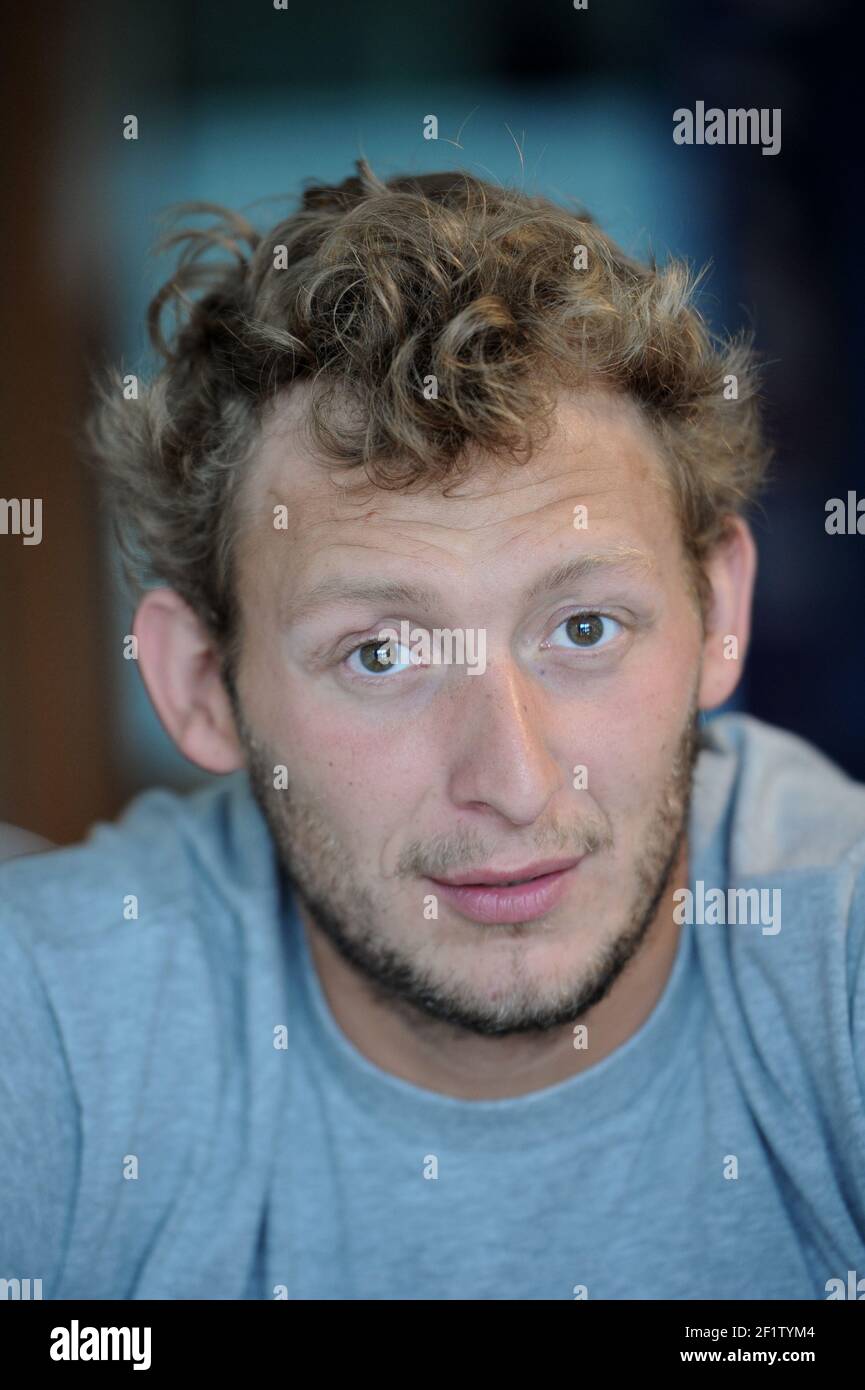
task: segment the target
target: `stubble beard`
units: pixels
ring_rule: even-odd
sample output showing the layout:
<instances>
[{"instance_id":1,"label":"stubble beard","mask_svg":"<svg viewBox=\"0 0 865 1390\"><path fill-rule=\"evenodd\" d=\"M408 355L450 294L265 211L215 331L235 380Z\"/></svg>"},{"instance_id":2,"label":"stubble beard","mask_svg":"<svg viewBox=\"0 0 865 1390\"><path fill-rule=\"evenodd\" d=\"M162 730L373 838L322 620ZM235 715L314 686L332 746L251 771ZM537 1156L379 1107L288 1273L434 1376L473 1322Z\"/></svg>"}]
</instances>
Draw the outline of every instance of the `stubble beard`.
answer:
<instances>
[{"instance_id":1,"label":"stubble beard","mask_svg":"<svg viewBox=\"0 0 865 1390\"><path fill-rule=\"evenodd\" d=\"M418 1026L435 1022L454 1032L490 1037L546 1033L575 1023L606 997L645 942L668 889L686 837L694 768L699 748L698 713L693 699L635 866L633 895L622 913L619 926L573 978L557 979L545 990L525 977L521 964L524 941L534 929L532 922L473 930L509 935L513 952L511 987L494 998L480 997L459 979L436 976L409 948L394 946L375 933L382 911L369 888L362 883L352 855L310 797L302 795L296 783L279 790L274 787L274 768L285 763L250 729L236 696L233 701L238 735L246 753L251 790L269 829L284 882L297 896L314 924L365 982L372 998ZM608 821L604 830L576 826L559 837L561 843L608 846L614 843ZM430 932L435 924L424 919L419 893L418 925Z\"/></svg>"}]
</instances>

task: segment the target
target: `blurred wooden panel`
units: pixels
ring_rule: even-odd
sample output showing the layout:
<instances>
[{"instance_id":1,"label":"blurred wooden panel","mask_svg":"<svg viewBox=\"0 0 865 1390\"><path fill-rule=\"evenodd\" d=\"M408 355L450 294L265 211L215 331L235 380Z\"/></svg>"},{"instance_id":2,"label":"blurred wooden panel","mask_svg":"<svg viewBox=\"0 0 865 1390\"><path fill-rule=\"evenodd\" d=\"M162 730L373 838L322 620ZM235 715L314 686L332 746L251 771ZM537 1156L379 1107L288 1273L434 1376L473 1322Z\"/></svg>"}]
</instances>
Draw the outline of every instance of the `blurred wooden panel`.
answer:
<instances>
[{"instance_id":1,"label":"blurred wooden panel","mask_svg":"<svg viewBox=\"0 0 865 1390\"><path fill-rule=\"evenodd\" d=\"M21 7L4 35L1 99L4 107L2 227L3 259L0 359L3 435L0 447L0 497L43 498L42 544L25 546L21 536L0 534L0 818L63 843L78 839L95 818L115 813L120 797L111 772L107 590L102 571L98 517L92 482L76 453L74 437L87 401L86 353L96 340L95 324L81 322L81 295L66 294L62 280L64 227L56 225L58 200L51 197L64 116L62 56L66 26L75 22L76 6Z\"/></svg>"}]
</instances>

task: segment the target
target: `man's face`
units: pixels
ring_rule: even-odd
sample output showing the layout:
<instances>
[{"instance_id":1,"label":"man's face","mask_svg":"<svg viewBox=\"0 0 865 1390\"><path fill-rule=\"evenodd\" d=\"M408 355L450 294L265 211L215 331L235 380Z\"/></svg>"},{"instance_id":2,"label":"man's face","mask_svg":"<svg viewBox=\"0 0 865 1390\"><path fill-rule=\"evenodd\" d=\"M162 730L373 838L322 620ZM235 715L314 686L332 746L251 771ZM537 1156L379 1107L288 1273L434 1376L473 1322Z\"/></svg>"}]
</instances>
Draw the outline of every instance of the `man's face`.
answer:
<instances>
[{"instance_id":1,"label":"man's face","mask_svg":"<svg viewBox=\"0 0 865 1390\"><path fill-rule=\"evenodd\" d=\"M245 497L237 573L245 638L237 681L249 773L281 859L310 917L381 993L457 1026L488 1035L557 1027L577 1018L606 992L645 937L675 864L686 819L693 758L701 631L671 497L661 482L664 466L635 405L618 396L560 393L553 435L525 466L486 457L446 498L438 489L409 494L358 486L355 473L330 472L310 458L295 427L305 400L300 387L275 415ZM462 630L474 661L428 660L418 635ZM408 621L415 652L380 638ZM533 887L489 884L540 875ZM273 786L276 766L287 768L286 789ZM454 878L487 886L455 887Z\"/></svg>"}]
</instances>

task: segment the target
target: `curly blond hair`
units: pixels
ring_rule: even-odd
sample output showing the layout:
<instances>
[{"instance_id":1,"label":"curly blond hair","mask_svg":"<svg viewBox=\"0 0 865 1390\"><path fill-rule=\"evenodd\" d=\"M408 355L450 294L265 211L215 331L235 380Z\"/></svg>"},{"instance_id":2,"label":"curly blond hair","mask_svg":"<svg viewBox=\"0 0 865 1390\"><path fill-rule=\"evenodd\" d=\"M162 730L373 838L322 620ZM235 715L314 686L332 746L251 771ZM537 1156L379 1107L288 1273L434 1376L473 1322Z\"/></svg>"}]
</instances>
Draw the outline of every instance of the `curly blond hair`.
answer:
<instances>
[{"instance_id":1,"label":"curly blond hair","mask_svg":"<svg viewBox=\"0 0 865 1390\"><path fill-rule=\"evenodd\" d=\"M359 470L380 487L401 489L459 478L469 469L468 446L497 453L516 465L531 454L548 432L556 385L619 390L639 403L665 458L687 552L697 571L732 513L744 511L759 489L769 458L759 422L756 361L748 335L722 340L712 335L693 304L696 279L683 261L644 265L625 255L587 214L457 171L380 180L363 160L355 175L337 185L311 184L296 211L262 235L241 215L207 202L184 204L177 215L213 214L214 225L174 230L158 249L183 246L176 269L148 308L149 336L165 361L137 400L125 400L120 372L111 369L97 385L97 401L86 428L88 444L110 491L125 571L137 592L151 582L168 583L194 608L233 664L239 632L232 578L233 501L256 452L264 411L291 382L310 380L309 437L325 459ZM168 307L175 309L170 333L163 326ZM736 378L736 399L724 386ZM437 396L423 388L435 377Z\"/></svg>"}]
</instances>

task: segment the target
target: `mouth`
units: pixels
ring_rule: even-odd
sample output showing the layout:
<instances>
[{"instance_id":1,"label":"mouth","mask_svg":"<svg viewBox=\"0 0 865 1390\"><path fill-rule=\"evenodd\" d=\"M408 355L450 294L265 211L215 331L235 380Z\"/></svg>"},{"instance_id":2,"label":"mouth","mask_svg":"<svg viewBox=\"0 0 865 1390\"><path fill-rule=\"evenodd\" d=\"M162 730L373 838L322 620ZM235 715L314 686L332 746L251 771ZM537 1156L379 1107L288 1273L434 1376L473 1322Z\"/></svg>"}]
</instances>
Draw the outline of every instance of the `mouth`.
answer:
<instances>
[{"instance_id":1,"label":"mouth","mask_svg":"<svg viewBox=\"0 0 865 1390\"><path fill-rule=\"evenodd\" d=\"M468 919L485 924L506 924L536 920L552 910L561 900L569 888L582 859L571 858L542 862L517 869L499 871L482 869L466 871L446 879L430 878L437 894Z\"/></svg>"}]
</instances>

